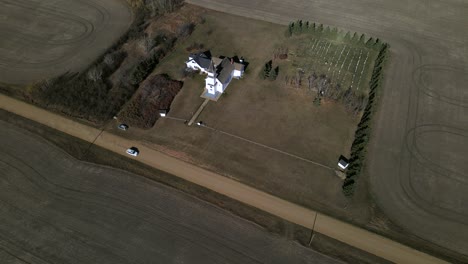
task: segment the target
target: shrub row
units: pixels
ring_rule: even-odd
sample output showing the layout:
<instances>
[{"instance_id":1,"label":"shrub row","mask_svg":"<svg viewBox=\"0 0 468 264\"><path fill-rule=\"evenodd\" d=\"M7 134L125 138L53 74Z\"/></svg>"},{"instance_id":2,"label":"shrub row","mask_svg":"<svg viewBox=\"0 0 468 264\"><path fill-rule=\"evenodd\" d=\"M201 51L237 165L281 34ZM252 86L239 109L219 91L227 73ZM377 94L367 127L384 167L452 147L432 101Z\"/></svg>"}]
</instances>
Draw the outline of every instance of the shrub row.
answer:
<instances>
[{"instance_id":1,"label":"shrub row","mask_svg":"<svg viewBox=\"0 0 468 264\"><path fill-rule=\"evenodd\" d=\"M135 65L131 71L130 76L130 83L133 85L137 85L141 82L146 79L146 78L153 70L158 64L160 59L165 56L166 52L168 52L173 46L177 38L171 37L167 37L162 34L158 34L155 38L155 46L159 46L159 48L151 52L149 57L145 59L140 61L137 65Z\"/></svg>"},{"instance_id":2,"label":"shrub row","mask_svg":"<svg viewBox=\"0 0 468 264\"><path fill-rule=\"evenodd\" d=\"M356 182L360 174L365 162L367 146L371 133L371 125L372 117L374 113L376 105L376 95L382 85L383 75L383 68L389 47L388 44L382 44L381 48L375 62L370 83L370 88L368 101L362 117L355 133L355 138L352 144L351 151L350 164L346 173L346 178L342 186L342 189L345 196L352 196L354 193Z\"/></svg>"},{"instance_id":3,"label":"shrub row","mask_svg":"<svg viewBox=\"0 0 468 264\"><path fill-rule=\"evenodd\" d=\"M126 52L111 50L111 53L107 53L100 62L93 64L87 71L80 73L66 73L54 78L42 81L33 85L30 91L30 99L34 103L61 112L70 116L87 119L94 122L99 123L109 118L116 113L121 105L117 104L124 98L117 100L110 93L112 85L108 80L109 76L117 69L126 57ZM130 98L128 94L122 92L122 95L126 94L126 99Z\"/></svg>"}]
</instances>

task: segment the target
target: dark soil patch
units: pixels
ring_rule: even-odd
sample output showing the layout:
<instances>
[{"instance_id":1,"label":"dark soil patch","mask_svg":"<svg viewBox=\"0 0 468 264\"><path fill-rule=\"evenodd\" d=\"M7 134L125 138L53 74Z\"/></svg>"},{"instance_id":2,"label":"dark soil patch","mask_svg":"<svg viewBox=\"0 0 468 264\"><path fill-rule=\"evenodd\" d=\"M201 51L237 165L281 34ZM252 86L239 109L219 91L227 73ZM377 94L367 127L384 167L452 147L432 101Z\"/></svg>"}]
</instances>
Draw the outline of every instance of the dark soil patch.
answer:
<instances>
[{"instance_id":1,"label":"dark soil patch","mask_svg":"<svg viewBox=\"0 0 468 264\"><path fill-rule=\"evenodd\" d=\"M128 104L124 107L119 116L121 120L130 125L142 128L152 128L159 117L158 110L168 110L173 100L182 87L182 82L173 80L166 75L155 75L150 77L144 82Z\"/></svg>"}]
</instances>

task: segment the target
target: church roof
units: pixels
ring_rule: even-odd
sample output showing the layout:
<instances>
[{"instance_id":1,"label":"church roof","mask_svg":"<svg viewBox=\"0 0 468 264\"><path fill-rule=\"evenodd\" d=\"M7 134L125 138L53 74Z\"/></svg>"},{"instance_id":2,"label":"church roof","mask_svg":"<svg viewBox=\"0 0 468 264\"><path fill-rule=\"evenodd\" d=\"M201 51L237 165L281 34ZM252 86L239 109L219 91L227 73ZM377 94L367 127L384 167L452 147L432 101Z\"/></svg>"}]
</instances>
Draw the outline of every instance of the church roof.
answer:
<instances>
[{"instance_id":1,"label":"church roof","mask_svg":"<svg viewBox=\"0 0 468 264\"><path fill-rule=\"evenodd\" d=\"M234 58L224 57L212 57L209 51L201 52L194 54L190 54L189 58L197 63L200 67L204 69L208 72L215 73L215 77L222 83L226 83L232 76L234 70L243 71L245 66L244 64L234 61Z\"/></svg>"},{"instance_id":2,"label":"church roof","mask_svg":"<svg viewBox=\"0 0 468 264\"><path fill-rule=\"evenodd\" d=\"M229 58L224 58L220 64L220 65L217 66L217 74L218 72L217 79L222 83L226 83L231 76L232 73L234 69L234 65Z\"/></svg>"},{"instance_id":3,"label":"church roof","mask_svg":"<svg viewBox=\"0 0 468 264\"><path fill-rule=\"evenodd\" d=\"M209 68L212 60L211 59L211 54L208 52L198 52L200 53L192 54L191 53L190 58L194 60L199 66L205 69Z\"/></svg>"}]
</instances>

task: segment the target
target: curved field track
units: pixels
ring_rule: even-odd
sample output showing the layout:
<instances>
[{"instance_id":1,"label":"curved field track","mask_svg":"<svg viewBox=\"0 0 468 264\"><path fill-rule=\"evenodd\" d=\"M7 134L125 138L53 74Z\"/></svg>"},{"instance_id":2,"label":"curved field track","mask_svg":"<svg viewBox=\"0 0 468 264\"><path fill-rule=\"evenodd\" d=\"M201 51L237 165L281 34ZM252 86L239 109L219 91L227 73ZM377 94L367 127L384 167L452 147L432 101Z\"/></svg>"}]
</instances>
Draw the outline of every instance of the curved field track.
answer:
<instances>
[{"instance_id":1,"label":"curved field track","mask_svg":"<svg viewBox=\"0 0 468 264\"><path fill-rule=\"evenodd\" d=\"M2 147L0 151L0 263L29 263L33 264L58 263L64 264L83 263L115 264L124 263L264 263L342 263L295 243L275 236L242 219L235 217L216 207L142 177L122 171L78 161L40 138L0 120L0 143Z\"/></svg>"},{"instance_id":2,"label":"curved field track","mask_svg":"<svg viewBox=\"0 0 468 264\"><path fill-rule=\"evenodd\" d=\"M378 37L389 43L391 48L391 58L385 77L385 82L370 148L368 171L370 175L371 191L377 202L390 219L418 237L462 254L468 260L468 66L468 30L468 2L457 0L417 0L413 1L399 0L388 1L362 0L341 1L335 0L316 0L312 1L298 0L285 1L275 0L262 1L258 0L189 0L188 2L221 11L282 24L298 19L309 20Z\"/></svg>"},{"instance_id":3,"label":"curved field track","mask_svg":"<svg viewBox=\"0 0 468 264\"><path fill-rule=\"evenodd\" d=\"M69 71L79 70L88 65L126 31L132 20L132 14L124 0L0 0L0 33L1 37L0 46L0 82L18 84L26 83L60 74Z\"/></svg>"}]
</instances>

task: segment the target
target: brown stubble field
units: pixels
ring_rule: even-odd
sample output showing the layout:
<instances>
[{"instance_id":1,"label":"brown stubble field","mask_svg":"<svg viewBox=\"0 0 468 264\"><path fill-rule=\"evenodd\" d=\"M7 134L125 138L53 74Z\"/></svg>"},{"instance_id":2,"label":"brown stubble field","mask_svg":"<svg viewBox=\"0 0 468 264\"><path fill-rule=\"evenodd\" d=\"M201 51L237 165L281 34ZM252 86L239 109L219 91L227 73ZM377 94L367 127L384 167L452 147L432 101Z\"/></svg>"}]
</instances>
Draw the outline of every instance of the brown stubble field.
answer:
<instances>
[{"instance_id":1,"label":"brown stubble field","mask_svg":"<svg viewBox=\"0 0 468 264\"><path fill-rule=\"evenodd\" d=\"M18 0L1 0L0 5L0 16L2 20L0 27L0 33L2 37L0 44L0 83L11 84L24 84L55 76L70 71L76 71L84 69L119 38L128 28L132 21L132 13L125 0L106 0L80 1L62 0L58 1Z\"/></svg>"},{"instance_id":2,"label":"brown stubble field","mask_svg":"<svg viewBox=\"0 0 468 264\"><path fill-rule=\"evenodd\" d=\"M468 245L467 180L466 166L468 129L468 113L466 87L466 69L468 54L466 47L468 36L466 29L468 4L461 1L385 1L378 2L348 1L346 5L339 1L235 1L194 0L189 2L217 10L283 24L296 19L313 19L322 23L379 37L390 44L391 57L386 73L385 82L370 148L368 167L360 182L370 182L369 191L383 212L395 223L406 230L391 234L404 240L402 233L412 234L420 238L420 248L438 244L448 254L447 249L458 252L458 258L466 262ZM385 226L378 229L387 232Z\"/></svg>"},{"instance_id":3,"label":"brown stubble field","mask_svg":"<svg viewBox=\"0 0 468 264\"><path fill-rule=\"evenodd\" d=\"M260 82L252 89L242 84L251 76L258 76L261 66L251 67L245 79L231 84L225 97L216 104L210 104L201 116L209 127L220 129L216 131L198 127L190 128L175 120L159 120L155 128L148 131L133 129L130 135L182 159L188 160L291 200L340 217L344 217L406 242L408 237L416 238L416 246L424 249L431 248L467 262L467 192L466 153L468 138L466 75L468 36L465 29L467 22L467 4L456 0L438 1L399 1L371 2L353 1L346 4L336 1L235 1L193 0L189 1L219 10L276 23L286 24L295 19L311 20L378 37L391 44L391 59L388 67L370 149L368 166L359 183L357 196L351 201L342 198L340 188L341 182L327 169L236 138L220 132L227 132L276 147L307 159L334 165L327 157L335 156L332 151L318 155L307 147L317 138L314 132L320 124L318 116L327 118L326 114L304 117L318 123L302 125L303 116L295 120L288 118L299 109L308 109L309 105L301 107L299 100L309 101L308 94L275 87L267 82ZM284 36L282 30L273 30L278 25L264 24L264 28L254 28L261 23L234 23L221 14L229 30L217 32L212 43L205 43L206 47L228 56L236 55L243 56L254 65L261 65L268 59L267 47ZM172 107L171 115L187 120L201 102L202 75L185 81L185 85ZM15 66L4 66L0 78L4 79L31 76L52 74L74 67L84 67L97 52L89 57L84 55L55 65L31 69L24 67L28 74L4 74L15 70ZM57 43L69 40L70 36L61 35L57 32L46 45L49 49L46 53L35 52L38 45L22 46L23 36L17 36L17 43L3 42L6 56L17 60L24 56L7 47L25 48L36 55L64 54L71 44ZM177 75L187 54L174 52L179 58L168 57L164 69ZM1 18L17 13L19 4L39 2L23 0L19 2L3 1L1 11L9 11ZM240 32L254 32L261 29L264 34L276 32L278 36L262 39L263 34L258 34L253 38L231 38ZM377 202L382 222L369 221L372 201ZM273 102L286 96L298 105L279 109ZM263 112L265 117L274 112L287 116L285 120L267 121L258 114ZM291 143L293 133L307 135L304 146ZM319 108L339 117L339 107L324 105ZM260 105L242 104L246 97L256 100ZM233 45L239 43L247 47L242 55ZM298 125L303 131L290 126L282 127L279 121ZM248 117L258 122L259 128L249 126ZM10 31L14 20L4 24L4 32ZM197 41L206 39L207 31L199 33ZM104 31L94 41L107 34L114 34L112 30ZM252 138L244 133L249 129L255 131ZM397 224L398 228L390 228L388 219ZM352 139L353 129L349 129L348 145ZM42 57L26 63L43 61ZM260 98L271 91L270 97ZM325 149L328 142L320 141ZM61 44L51 49L50 44ZM219 37L229 32L229 37ZM16 60L17 65L24 63Z\"/></svg>"},{"instance_id":4,"label":"brown stubble field","mask_svg":"<svg viewBox=\"0 0 468 264\"><path fill-rule=\"evenodd\" d=\"M341 190L342 180L335 175L336 163L341 154L348 155L359 116L348 113L342 105L329 101L324 101L321 106L312 105L316 94L302 87L293 88L284 84L281 71L276 81L262 80L259 76L265 62L273 58L273 51L276 47L285 43L285 27L275 24L252 20L217 12L208 12L204 15L205 23L198 25L190 38L179 44L171 54L164 58L156 69L155 73L167 73L173 78L181 78L181 72L188 55L186 48L195 42L201 43L215 55L243 56L249 63L244 79L232 81L225 95L217 102L210 102L199 117L208 127L187 126L179 120L159 119L154 128L147 130L132 129L129 135L169 154L196 164L284 198L344 218L358 218L364 221L369 215L368 206L362 198L363 203L357 203L351 210ZM200 97L204 84L204 76L196 74L193 78L185 78L183 87L172 104L169 116L187 121L203 101ZM275 64L285 65L286 62L274 61Z\"/></svg>"},{"instance_id":5,"label":"brown stubble field","mask_svg":"<svg viewBox=\"0 0 468 264\"><path fill-rule=\"evenodd\" d=\"M2 148L0 152L0 218L2 222L0 229L0 258L3 263L149 263L155 260L165 263L281 263L342 263L334 259L268 232L257 225L238 217L223 209L195 198L188 193L227 207L234 212L279 232L287 228L291 233L281 235L297 238L292 232L304 230L287 222L175 177L94 146L90 148L88 143L2 110L0 114ZM362 257L359 251L350 253L327 249L323 246L337 243L326 239L319 249L335 256L357 262L367 258L369 264L379 260L371 256ZM183 192L167 186L181 188ZM92 164L96 162L107 166ZM137 175L127 171L135 171Z\"/></svg>"}]
</instances>

